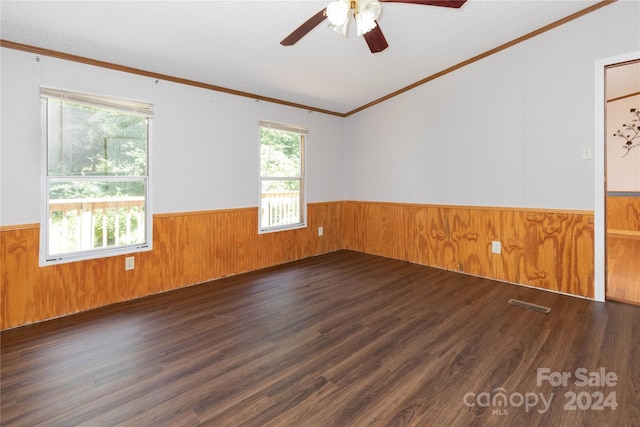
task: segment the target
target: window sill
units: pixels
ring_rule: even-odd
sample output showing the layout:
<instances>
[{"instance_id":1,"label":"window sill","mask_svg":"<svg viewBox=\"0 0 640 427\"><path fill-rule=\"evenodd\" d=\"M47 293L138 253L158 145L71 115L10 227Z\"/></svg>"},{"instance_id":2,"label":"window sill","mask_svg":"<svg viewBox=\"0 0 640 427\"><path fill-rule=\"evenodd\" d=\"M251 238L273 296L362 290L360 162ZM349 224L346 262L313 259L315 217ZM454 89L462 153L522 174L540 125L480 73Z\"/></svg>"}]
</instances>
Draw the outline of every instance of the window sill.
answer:
<instances>
[{"instance_id":1,"label":"window sill","mask_svg":"<svg viewBox=\"0 0 640 427\"><path fill-rule=\"evenodd\" d=\"M135 245L117 248L99 249L84 252L80 252L61 254L58 256L52 256L48 259L41 255L39 263L40 267L83 261L126 255L150 251L152 250L151 243L147 245Z\"/></svg>"},{"instance_id":2,"label":"window sill","mask_svg":"<svg viewBox=\"0 0 640 427\"><path fill-rule=\"evenodd\" d=\"M294 224L283 226L278 226L266 228L261 228L258 230L258 234L266 234L276 232L292 230L307 228L307 224L305 223L296 223L298 224Z\"/></svg>"}]
</instances>

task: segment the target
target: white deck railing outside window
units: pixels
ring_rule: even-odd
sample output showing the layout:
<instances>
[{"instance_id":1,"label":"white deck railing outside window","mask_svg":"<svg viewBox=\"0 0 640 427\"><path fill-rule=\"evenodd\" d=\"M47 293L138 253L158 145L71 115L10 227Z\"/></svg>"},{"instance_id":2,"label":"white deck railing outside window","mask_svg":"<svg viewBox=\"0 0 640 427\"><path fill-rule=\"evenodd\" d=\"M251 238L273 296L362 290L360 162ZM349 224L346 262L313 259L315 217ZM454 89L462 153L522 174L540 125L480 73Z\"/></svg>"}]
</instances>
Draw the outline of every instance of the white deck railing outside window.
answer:
<instances>
[{"instance_id":1,"label":"white deck railing outside window","mask_svg":"<svg viewBox=\"0 0 640 427\"><path fill-rule=\"evenodd\" d=\"M104 247L110 247L130 244L145 243L145 197L128 197L123 198L62 199L49 201L49 242L51 254L65 253Z\"/></svg>"},{"instance_id":2,"label":"white deck railing outside window","mask_svg":"<svg viewBox=\"0 0 640 427\"><path fill-rule=\"evenodd\" d=\"M262 218L261 225L269 227L294 224L301 222L300 203L300 196L299 191L284 192L262 193L262 201L261 212Z\"/></svg>"}]
</instances>

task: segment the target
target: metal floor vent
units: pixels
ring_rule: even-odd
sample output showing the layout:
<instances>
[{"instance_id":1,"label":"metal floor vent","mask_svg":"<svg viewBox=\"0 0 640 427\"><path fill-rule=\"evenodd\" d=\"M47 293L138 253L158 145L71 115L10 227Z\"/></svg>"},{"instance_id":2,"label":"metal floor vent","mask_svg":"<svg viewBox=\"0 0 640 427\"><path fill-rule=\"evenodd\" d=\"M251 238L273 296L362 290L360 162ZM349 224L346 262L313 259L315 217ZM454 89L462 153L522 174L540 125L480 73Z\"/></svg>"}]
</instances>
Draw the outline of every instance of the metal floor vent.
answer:
<instances>
[{"instance_id":1,"label":"metal floor vent","mask_svg":"<svg viewBox=\"0 0 640 427\"><path fill-rule=\"evenodd\" d=\"M514 299L509 299L508 303L515 306L526 309L542 313L547 314L551 311L551 308L534 304L532 303L527 302Z\"/></svg>"}]
</instances>

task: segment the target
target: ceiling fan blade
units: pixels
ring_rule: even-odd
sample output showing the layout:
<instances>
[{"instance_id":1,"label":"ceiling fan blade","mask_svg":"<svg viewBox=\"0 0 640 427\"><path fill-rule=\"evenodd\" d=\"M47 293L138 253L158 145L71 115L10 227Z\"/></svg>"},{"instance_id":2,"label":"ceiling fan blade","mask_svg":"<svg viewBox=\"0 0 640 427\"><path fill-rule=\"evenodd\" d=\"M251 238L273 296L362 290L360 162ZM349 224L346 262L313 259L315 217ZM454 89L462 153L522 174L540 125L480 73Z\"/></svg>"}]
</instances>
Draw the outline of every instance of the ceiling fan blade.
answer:
<instances>
[{"instance_id":1,"label":"ceiling fan blade","mask_svg":"<svg viewBox=\"0 0 640 427\"><path fill-rule=\"evenodd\" d=\"M375 53L380 52L387 48L388 44L378 24L372 30L364 34L364 37L369 47L371 53Z\"/></svg>"},{"instance_id":2,"label":"ceiling fan blade","mask_svg":"<svg viewBox=\"0 0 640 427\"><path fill-rule=\"evenodd\" d=\"M284 46L289 46L294 44L319 24L326 19L325 10L324 8L302 24L284 39L279 43Z\"/></svg>"},{"instance_id":3,"label":"ceiling fan blade","mask_svg":"<svg viewBox=\"0 0 640 427\"><path fill-rule=\"evenodd\" d=\"M391 2L404 3L425 5L432 6L438 6L455 8L459 8L466 3L467 0L378 0L381 2Z\"/></svg>"}]
</instances>

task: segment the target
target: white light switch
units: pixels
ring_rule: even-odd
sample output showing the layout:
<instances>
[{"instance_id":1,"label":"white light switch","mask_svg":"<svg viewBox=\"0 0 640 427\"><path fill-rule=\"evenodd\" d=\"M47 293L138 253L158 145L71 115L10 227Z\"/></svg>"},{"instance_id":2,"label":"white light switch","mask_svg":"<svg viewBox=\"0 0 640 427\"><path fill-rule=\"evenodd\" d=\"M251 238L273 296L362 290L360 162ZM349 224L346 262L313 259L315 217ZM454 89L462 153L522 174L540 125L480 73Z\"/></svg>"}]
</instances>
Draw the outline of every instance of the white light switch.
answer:
<instances>
[{"instance_id":1,"label":"white light switch","mask_svg":"<svg viewBox=\"0 0 640 427\"><path fill-rule=\"evenodd\" d=\"M590 146L586 146L582 147L582 159L584 160L588 160L592 159L592 150Z\"/></svg>"}]
</instances>

